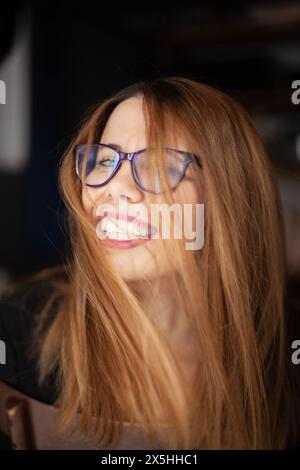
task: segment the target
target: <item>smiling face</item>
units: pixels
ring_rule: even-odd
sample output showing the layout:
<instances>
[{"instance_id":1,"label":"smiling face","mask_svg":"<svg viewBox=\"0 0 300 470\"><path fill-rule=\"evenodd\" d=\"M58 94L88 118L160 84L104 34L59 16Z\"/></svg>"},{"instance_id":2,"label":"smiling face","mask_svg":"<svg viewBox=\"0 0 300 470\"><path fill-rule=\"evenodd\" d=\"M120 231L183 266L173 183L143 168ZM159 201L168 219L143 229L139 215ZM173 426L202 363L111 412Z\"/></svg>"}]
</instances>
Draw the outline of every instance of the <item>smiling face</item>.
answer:
<instances>
[{"instance_id":1,"label":"smiling face","mask_svg":"<svg viewBox=\"0 0 300 470\"><path fill-rule=\"evenodd\" d=\"M157 227L150 225L151 204L158 204L164 202L160 194L152 194L141 189L133 179L130 161L125 160L116 174L108 183L101 187L94 187L82 186L82 202L85 210L92 220L102 249L106 249L109 254L111 261L125 280L139 280L143 274L149 277L158 277L166 275L170 269L165 257L162 242L158 237L151 238ZM120 103L113 111L106 125L101 138L101 144L116 144L125 152L134 152L146 148L146 130L141 97L132 97ZM190 164L183 179L173 193L175 203L179 205L190 204L194 208L199 199L192 169ZM174 135L167 133L168 141L165 146L185 151L190 151L183 137L176 133L176 140ZM120 203L126 204L127 212L120 209ZM103 210L104 204L115 210L107 211ZM159 272L155 263L155 258L158 262ZM109 236L104 238L104 234Z\"/></svg>"}]
</instances>

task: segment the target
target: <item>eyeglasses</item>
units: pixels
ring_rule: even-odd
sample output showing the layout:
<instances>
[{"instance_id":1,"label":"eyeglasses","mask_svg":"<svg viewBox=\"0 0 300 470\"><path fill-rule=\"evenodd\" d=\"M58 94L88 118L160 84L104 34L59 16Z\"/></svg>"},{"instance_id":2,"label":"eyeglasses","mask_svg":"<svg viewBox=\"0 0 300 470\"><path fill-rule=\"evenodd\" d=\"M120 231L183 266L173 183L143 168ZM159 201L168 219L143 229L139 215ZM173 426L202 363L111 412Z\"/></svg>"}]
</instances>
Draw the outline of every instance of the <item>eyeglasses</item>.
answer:
<instances>
[{"instance_id":1,"label":"eyeglasses","mask_svg":"<svg viewBox=\"0 0 300 470\"><path fill-rule=\"evenodd\" d=\"M155 149L143 149L136 152L127 153L105 144L91 144L89 147L89 153L86 161L84 175L83 172L83 164L88 144L83 144L75 146L76 162L76 173L85 185L91 187L100 187L106 185L116 174L120 168L123 160L130 160L132 175L134 180L140 189L157 194L162 192L161 187L161 181L162 177L158 168L153 170L151 163L151 152L155 152ZM170 189L175 189L183 178L187 168L190 163L196 163L200 166L202 166L198 157L191 153L167 147L163 149L163 156L166 162L166 169L168 182Z\"/></svg>"}]
</instances>

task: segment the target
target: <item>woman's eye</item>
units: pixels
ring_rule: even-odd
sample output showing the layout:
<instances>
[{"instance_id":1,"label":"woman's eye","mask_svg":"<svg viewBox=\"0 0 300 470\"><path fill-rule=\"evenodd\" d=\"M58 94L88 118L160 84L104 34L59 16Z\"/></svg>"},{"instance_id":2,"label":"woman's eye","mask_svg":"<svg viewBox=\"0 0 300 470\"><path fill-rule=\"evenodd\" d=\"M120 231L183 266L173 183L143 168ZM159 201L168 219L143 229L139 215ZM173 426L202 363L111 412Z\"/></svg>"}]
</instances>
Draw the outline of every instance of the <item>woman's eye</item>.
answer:
<instances>
[{"instance_id":1,"label":"woman's eye","mask_svg":"<svg viewBox=\"0 0 300 470\"><path fill-rule=\"evenodd\" d=\"M102 159L96 163L98 164L96 165L101 166L110 167L115 165L115 160L113 159Z\"/></svg>"},{"instance_id":2,"label":"woman's eye","mask_svg":"<svg viewBox=\"0 0 300 470\"><path fill-rule=\"evenodd\" d=\"M171 164L170 165L169 163L168 168L169 173L173 174L177 174L177 167Z\"/></svg>"}]
</instances>

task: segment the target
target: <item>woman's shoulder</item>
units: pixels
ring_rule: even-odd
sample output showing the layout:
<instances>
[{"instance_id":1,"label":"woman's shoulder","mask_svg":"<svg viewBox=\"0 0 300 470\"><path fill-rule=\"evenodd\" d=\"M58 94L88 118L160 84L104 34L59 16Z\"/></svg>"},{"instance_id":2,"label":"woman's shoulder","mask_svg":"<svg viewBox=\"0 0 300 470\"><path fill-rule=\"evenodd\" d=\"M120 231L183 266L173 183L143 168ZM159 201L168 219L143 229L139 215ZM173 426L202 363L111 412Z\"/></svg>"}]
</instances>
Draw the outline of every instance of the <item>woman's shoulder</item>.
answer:
<instances>
[{"instance_id":1,"label":"woman's shoulder","mask_svg":"<svg viewBox=\"0 0 300 470\"><path fill-rule=\"evenodd\" d=\"M62 298L62 291L61 287L62 283L66 278L62 268L46 268L31 276L17 279L7 287L0 295L0 334L7 336L12 341L15 346L24 342L33 330L37 319L43 308L48 304L52 303L51 307L48 311L49 321L56 312L57 302Z\"/></svg>"},{"instance_id":2,"label":"woman's shoulder","mask_svg":"<svg viewBox=\"0 0 300 470\"><path fill-rule=\"evenodd\" d=\"M19 278L8 285L4 291L0 295L0 305L10 305L23 310L23 312L30 312L34 314L37 310L39 310L52 294L61 294L63 291L62 287L66 284L68 279L66 269L62 266L56 266L51 268L46 268L28 277Z\"/></svg>"},{"instance_id":3,"label":"woman's shoulder","mask_svg":"<svg viewBox=\"0 0 300 470\"><path fill-rule=\"evenodd\" d=\"M48 403L53 403L56 397L55 382L50 377L48 383L41 387L38 382L37 358L32 352L35 346L34 332L37 318L44 306L52 299L52 303L49 312L49 321L53 318L56 312L57 301L61 298L61 292L58 287L60 281L66 280L65 273L61 270L50 268L28 278L21 280L10 286L0 295L0 337L2 354L0 359L0 379L26 394L41 401Z\"/></svg>"}]
</instances>

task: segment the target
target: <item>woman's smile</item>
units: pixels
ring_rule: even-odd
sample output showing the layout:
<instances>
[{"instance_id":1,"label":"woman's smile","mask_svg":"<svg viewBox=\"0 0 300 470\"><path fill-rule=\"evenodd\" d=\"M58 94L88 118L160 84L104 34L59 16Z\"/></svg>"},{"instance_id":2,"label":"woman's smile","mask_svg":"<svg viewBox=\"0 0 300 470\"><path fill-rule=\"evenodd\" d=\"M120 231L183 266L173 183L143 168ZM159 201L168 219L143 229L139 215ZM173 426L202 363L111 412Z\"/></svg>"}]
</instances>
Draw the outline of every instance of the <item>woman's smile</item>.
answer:
<instances>
[{"instance_id":1,"label":"woman's smile","mask_svg":"<svg viewBox=\"0 0 300 470\"><path fill-rule=\"evenodd\" d=\"M95 219L98 220L96 228L96 232L100 242L105 246L115 248L121 248L125 249L134 247L144 243L152 238L155 232L156 232L153 226L133 216L121 213L106 212Z\"/></svg>"}]
</instances>

